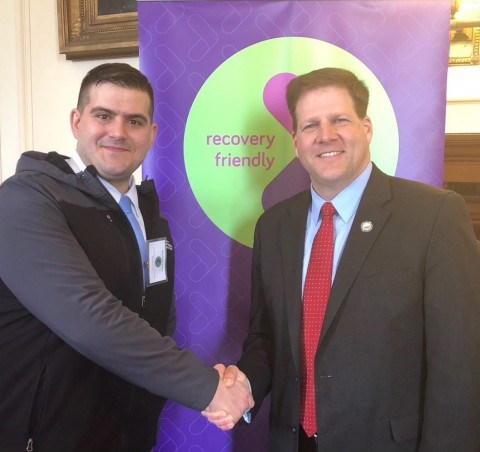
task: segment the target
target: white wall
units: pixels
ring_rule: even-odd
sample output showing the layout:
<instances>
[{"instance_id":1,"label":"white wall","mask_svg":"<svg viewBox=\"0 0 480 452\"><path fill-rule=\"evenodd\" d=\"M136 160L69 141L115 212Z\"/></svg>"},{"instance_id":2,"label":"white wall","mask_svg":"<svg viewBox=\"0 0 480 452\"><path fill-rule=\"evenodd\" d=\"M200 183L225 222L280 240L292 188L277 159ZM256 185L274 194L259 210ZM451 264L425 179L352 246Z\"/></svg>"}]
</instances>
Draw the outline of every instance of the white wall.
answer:
<instances>
[{"instance_id":1,"label":"white wall","mask_svg":"<svg viewBox=\"0 0 480 452\"><path fill-rule=\"evenodd\" d=\"M480 65L472 66L451 66L448 70L447 97L446 133L480 133Z\"/></svg>"},{"instance_id":2,"label":"white wall","mask_svg":"<svg viewBox=\"0 0 480 452\"><path fill-rule=\"evenodd\" d=\"M68 156L76 145L69 128L69 112L76 104L78 88L84 75L89 69L106 60L92 60L77 62L67 61L64 55L58 53L57 0L0 0L0 59L1 63L0 78L0 182L14 173L16 162L21 152L30 149L45 151L55 150ZM480 66L464 67L449 67L447 94L448 99L446 133L480 133ZM138 68L138 57L120 59Z\"/></svg>"},{"instance_id":3,"label":"white wall","mask_svg":"<svg viewBox=\"0 0 480 452\"><path fill-rule=\"evenodd\" d=\"M0 78L0 182L14 173L17 160L23 151L31 149L42 151L56 151L68 156L75 147L75 141L70 131L69 116L71 109L76 105L79 86L83 77L89 69L107 60L68 61L58 50L57 0L0 0L0 59L1 63ZM138 68L138 57L133 57L114 60L126 62Z\"/></svg>"}]
</instances>

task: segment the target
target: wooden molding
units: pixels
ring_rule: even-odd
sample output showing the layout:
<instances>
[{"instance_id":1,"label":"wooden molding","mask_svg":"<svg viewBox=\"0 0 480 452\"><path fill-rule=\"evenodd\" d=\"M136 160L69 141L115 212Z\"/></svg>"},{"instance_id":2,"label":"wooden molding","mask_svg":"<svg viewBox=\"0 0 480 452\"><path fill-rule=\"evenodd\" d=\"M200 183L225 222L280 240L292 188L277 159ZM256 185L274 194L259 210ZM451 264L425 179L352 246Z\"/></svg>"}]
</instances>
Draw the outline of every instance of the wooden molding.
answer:
<instances>
[{"instance_id":1,"label":"wooden molding","mask_svg":"<svg viewBox=\"0 0 480 452\"><path fill-rule=\"evenodd\" d=\"M470 134L446 134L444 184L445 188L453 190L462 195L467 203L477 238L480 240L480 133Z\"/></svg>"}]
</instances>

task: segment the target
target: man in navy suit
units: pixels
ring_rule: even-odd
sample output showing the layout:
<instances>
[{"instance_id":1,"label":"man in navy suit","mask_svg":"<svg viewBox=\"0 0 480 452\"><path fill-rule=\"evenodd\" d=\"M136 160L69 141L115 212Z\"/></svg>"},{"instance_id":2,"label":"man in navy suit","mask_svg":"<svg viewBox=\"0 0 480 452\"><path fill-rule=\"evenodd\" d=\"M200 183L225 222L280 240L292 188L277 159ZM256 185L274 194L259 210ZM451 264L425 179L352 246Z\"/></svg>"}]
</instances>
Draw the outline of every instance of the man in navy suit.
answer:
<instances>
[{"instance_id":1,"label":"man in navy suit","mask_svg":"<svg viewBox=\"0 0 480 452\"><path fill-rule=\"evenodd\" d=\"M252 294L249 331L238 367L248 376L256 405L250 413L254 418L267 394L271 393L269 450L277 452L311 451L326 452L478 452L480 448L480 254L465 203L458 193L386 175L371 162L369 148L374 128L367 112L369 95L367 87L350 71L334 68L324 68L298 77L291 81L287 89L287 103L293 119L293 141L297 157L311 177L311 189L277 204L262 215L256 227L253 253ZM314 363L316 431L313 435L304 432L302 410L303 353L302 338L304 285L313 239L321 223L319 212L327 200L335 207L332 284ZM204 414L221 429L231 428L232 421L220 412ZM233 381L237 376L237 367L230 366L223 379Z\"/></svg>"}]
</instances>

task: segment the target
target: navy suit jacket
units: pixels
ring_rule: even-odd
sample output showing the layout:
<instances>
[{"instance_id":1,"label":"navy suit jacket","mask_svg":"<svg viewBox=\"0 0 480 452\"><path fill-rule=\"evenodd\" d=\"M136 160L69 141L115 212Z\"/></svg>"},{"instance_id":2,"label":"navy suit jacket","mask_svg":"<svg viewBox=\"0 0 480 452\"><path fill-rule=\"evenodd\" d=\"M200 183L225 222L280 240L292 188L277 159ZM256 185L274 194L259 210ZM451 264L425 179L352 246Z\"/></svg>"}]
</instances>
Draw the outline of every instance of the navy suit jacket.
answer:
<instances>
[{"instance_id":1,"label":"navy suit jacket","mask_svg":"<svg viewBox=\"0 0 480 452\"><path fill-rule=\"evenodd\" d=\"M388 176L375 167L363 195L341 258L333 284L316 358L316 398L319 452L478 452L480 448L480 253L464 201L458 194L427 185ZM311 203L310 191L306 191L276 205L263 214L256 226L252 270L252 297L249 332L239 366L250 380L256 405L252 415L257 412L265 396L271 392L269 451L292 452L297 450L300 408L302 295L302 267L307 214ZM360 224L369 220L374 227L368 232L363 232Z\"/></svg>"}]
</instances>

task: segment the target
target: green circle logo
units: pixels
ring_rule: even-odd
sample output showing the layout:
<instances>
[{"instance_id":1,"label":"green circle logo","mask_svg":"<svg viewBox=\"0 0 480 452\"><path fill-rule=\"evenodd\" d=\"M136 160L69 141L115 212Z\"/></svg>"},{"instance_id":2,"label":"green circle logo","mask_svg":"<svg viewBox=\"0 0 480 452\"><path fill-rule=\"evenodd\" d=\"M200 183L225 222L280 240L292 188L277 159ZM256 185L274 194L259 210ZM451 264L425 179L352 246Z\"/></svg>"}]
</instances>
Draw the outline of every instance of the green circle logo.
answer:
<instances>
[{"instance_id":1,"label":"green circle logo","mask_svg":"<svg viewBox=\"0 0 480 452\"><path fill-rule=\"evenodd\" d=\"M228 236L249 247L253 246L253 233L256 221L265 209L264 194L294 164L295 156L290 133L291 129L285 98L285 87L289 80L297 75L323 67L342 67L352 71L365 81L370 91L370 103L368 113L374 125L374 133L371 145L372 159L384 172L394 175L397 164L399 151L399 137L397 124L393 108L386 92L377 78L361 61L346 51L329 43L310 38L287 37L264 41L246 48L232 56L214 71L201 88L191 108L186 125L184 147L184 157L188 179L198 202L211 221ZM290 181L286 179L276 186L288 187ZM280 193L278 201L285 197Z\"/></svg>"}]
</instances>

